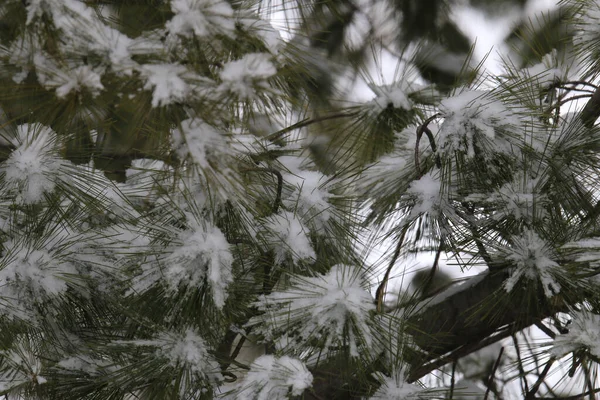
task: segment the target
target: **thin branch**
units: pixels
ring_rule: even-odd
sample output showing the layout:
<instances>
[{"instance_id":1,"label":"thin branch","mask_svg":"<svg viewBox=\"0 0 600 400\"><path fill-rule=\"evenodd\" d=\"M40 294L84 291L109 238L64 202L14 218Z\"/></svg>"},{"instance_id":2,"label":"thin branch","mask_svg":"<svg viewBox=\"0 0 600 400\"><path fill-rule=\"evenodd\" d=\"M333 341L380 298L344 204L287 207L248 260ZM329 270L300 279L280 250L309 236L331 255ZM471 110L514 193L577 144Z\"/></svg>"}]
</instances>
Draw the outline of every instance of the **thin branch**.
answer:
<instances>
[{"instance_id":1,"label":"thin branch","mask_svg":"<svg viewBox=\"0 0 600 400\"><path fill-rule=\"evenodd\" d=\"M545 379L549 371L555 360L554 358L551 358L546 364L544 369L540 375L539 375L538 379L527 393L525 397L526 400L530 399L534 399L535 394L536 394L540 387L542 383Z\"/></svg>"},{"instance_id":2,"label":"thin branch","mask_svg":"<svg viewBox=\"0 0 600 400\"><path fill-rule=\"evenodd\" d=\"M553 339L555 339L556 335L554 332L553 332L546 326L540 321L536 321L538 322L535 322L535 326L539 328L541 330L548 336Z\"/></svg>"},{"instance_id":3,"label":"thin branch","mask_svg":"<svg viewBox=\"0 0 600 400\"><path fill-rule=\"evenodd\" d=\"M588 94L584 94L582 95L578 95L567 98L563 100L562 100L555 105L554 104L553 108L558 107L560 107L569 102L582 99L587 99L592 97L593 95Z\"/></svg>"},{"instance_id":4,"label":"thin branch","mask_svg":"<svg viewBox=\"0 0 600 400\"><path fill-rule=\"evenodd\" d=\"M529 392L528 384L525 373L519 347L519 343L518 342L515 334L512 335L513 342L516 352L518 364L517 363L520 376L522 383L522 391L524 395Z\"/></svg>"},{"instance_id":5,"label":"thin branch","mask_svg":"<svg viewBox=\"0 0 600 400\"><path fill-rule=\"evenodd\" d=\"M554 87L557 89L562 89L570 91L581 92L593 94L595 90L577 88L575 87L569 87L561 85L559 85Z\"/></svg>"},{"instance_id":6,"label":"thin branch","mask_svg":"<svg viewBox=\"0 0 600 400\"><path fill-rule=\"evenodd\" d=\"M437 113L425 120L417 129L417 136L415 146L415 167L419 175L421 175L419 156L419 152L420 140L424 132L427 136L433 153L435 154L437 150L437 147L432 133L428 126L434 119L441 115ZM436 165L439 169L441 166L441 161L438 154L436 157Z\"/></svg>"},{"instance_id":7,"label":"thin branch","mask_svg":"<svg viewBox=\"0 0 600 400\"><path fill-rule=\"evenodd\" d=\"M427 364L421 366L417 369L411 372L408 377L407 382L411 383L446 364L456 359L463 357L509 336L514 333L514 327L507 327L506 329L492 336L490 336L478 342L466 344L451 352L447 355L439 358Z\"/></svg>"},{"instance_id":8,"label":"thin branch","mask_svg":"<svg viewBox=\"0 0 600 400\"><path fill-rule=\"evenodd\" d=\"M231 361L228 363L224 363L221 368L222 368L222 371L226 371L227 369L230 365L236 359L240 352L246 340L247 336L250 332L252 328L251 326L246 333L246 335L241 335L240 339L237 344L234 350L229 357Z\"/></svg>"},{"instance_id":9,"label":"thin branch","mask_svg":"<svg viewBox=\"0 0 600 400\"><path fill-rule=\"evenodd\" d=\"M455 360L452 365L452 369L451 382L449 393L449 399L447 400L452 400L453 398L454 391L455 385L455 373L457 364L457 360Z\"/></svg>"},{"instance_id":10,"label":"thin branch","mask_svg":"<svg viewBox=\"0 0 600 400\"><path fill-rule=\"evenodd\" d=\"M439 260L444 246L443 240L441 240L437 249L433 265L431 268L426 281L422 289L422 295L427 296L431 287L436 273L438 269Z\"/></svg>"},{"instance_id":11,"label":"thin branch","mask_svg":"<svg viewBox=\"0 0 600 400\"><path fill-rule=\"evenodd\" d=\"M582 367L584 371L586 380L586 384L588 388L589 398L589 400L594 400L594 397L592 393L594 389L591 377L590 370L586 362L582 362Z\"/></svg>"},{"instance_id":12,"label":"thin branch","mask_svg":"<svg viewBox=\"0 0 600 400\"><path fill-rule=\"evenodd\" d=\"M312 125L313 124L329 120L343 118L348 118L353 117L359 115L360 111L354 111L352 112L343 112L312 118L307 118L299 122L282 129L267 136L266 139L272 141L276 140L280 138L287 133L297 129Z\"/></svg>"},{"instance_id":13,"label":"thin branch","mask_svg":"<svg viewBox=\"0 0 600 400\"><path fill-rule=\"evenodd\" d=\"M587 103L583 109L580 114L580 118L584 126L588 128L592 128L595 122L600 114L600 88L598 88Z\"/></svg>"},{"instance_id":14,"label":"thin branch","mask_svg":"<svg viewBox=\"0 0 600 400\"><path fill-rule=\"evenodd\" d=\"M587 86L591 87L594 89L598 89L598 86L592 83L582 80L572 80L574 81L558 82L554 83L549 87L552 88L559 88L564 85L571 85L578 86L576 85Z\"/></svg>"},{"instance_id":15,"label":"thin branch","mask_svg":"<svg viewBox=\"0 0 600 400\"><path fill-rule=\"evenodd\" d=\"M495 363L490 374L489 380L488 382L486 391L483 400L487 400L488 397L493 384L494 378L495 375L500 363L500 361L504 351L504 347L502 347L499 353Z\"/></svg>"},{"instance_id":16,"label":"thin branch","mask_svg":"<svg viewBox=\"0 0 600 400\"><path fill-rule=\"evenodd\" d=\"M400 253L406 233L408 229L408 223L402 229L395 251L388 267L382 281L378 287L376 291L376 295L377 311L382 313L383 307L383 302L387 285L391 271L395 264L400 254Z\"/></svg>"},{"instance_id":17,"label":"thin branch","mask_svg":"<svg viewBox=\"0 0 600 400\"><path fill-rule=\"evenodd\" d=\"M273 213L277 213L281 204L282 191L283 187L283 178L281 172L273 168L247 168L242 171L249 172L269 172L277 177L278 184L275 201L274 201L272 209L273 209Z\"/></svg>"},{"instance_id":18,"label":"thin branch","mask_svg":"<svg viewBox=\"0 0 600 400\"><path fill-rule=\"evenodd\" d=\"M580 394L568 396L562 396L561 395L560 400L581 400L583 397L592 395L592 396L597 393L600 392L600 388L599 388L592 391L585 392ZM536 397L535 400L556 400L556 397Z\"/></svg>"}]
</instances>

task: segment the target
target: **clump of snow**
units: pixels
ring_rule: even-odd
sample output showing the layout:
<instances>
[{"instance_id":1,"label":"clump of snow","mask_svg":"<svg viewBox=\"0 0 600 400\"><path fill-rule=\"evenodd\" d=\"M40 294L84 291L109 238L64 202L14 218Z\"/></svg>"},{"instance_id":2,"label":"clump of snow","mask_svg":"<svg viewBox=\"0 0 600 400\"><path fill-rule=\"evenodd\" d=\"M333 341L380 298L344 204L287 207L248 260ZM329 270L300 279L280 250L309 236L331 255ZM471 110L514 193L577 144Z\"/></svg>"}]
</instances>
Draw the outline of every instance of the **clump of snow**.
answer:
<instances>
[{"instance_id":1,"label":"clump of snow","mask_svg":"<svg viewBox=\"0 0 600 400\"><path fill-rule=\"evenodd\" d=\"M398 109L411 110L413 106L412 101L408 98L408 93L411 89L410 84L406 81L401 81L391 85L384 85L380 86L370 85L371 90L375 93L376 97L370 102L371 107L378 113L391 106Z\"/></svg>"},{"instance_id":2,"label":"clump of snow","mask_svg":"<svg viewBox=\"0 0 600 400\"><path fill-rule=\"evenodd\" d=\"M0 351L0 356L3 362L3 368L0 374L0 391L7 392L12 389L20 386L33 385L41 385L47 382L43 375L43 368L41 360L42 355L38 353L35 348L35 344L25 335L19 335L16 338L10 350Z\"/></svg>"},{"instance_id":3,"label":"clump of snow","mask_svg":"<svg viewBox=\"0 0 600 400\"><path fill-rule=\"evenodd\" d=\"M175 14L171 20L166 23L166 27L169 31L171 35L179 35L188 38L195 36L202 38L214 35L221 34L233 38L235 30L234 12L231 6L227 1L219 0L171 0L171 10Z\"/></svg>"},{"instance_id":4,"label":"clump of snow","mask_svg":"<svg viewBox=\"0 0 600 400\"><path fill-rule=\"evenodd\" d=\"M39 124L24 124L17 127L17 137L11 140L16 147L11 153L6 161L0 163L0 172L9 188L15 188L20 191L22 201L26 204L36 203L43 199L43 194L53 192L60 175L62 176L61 169L67 162L59 156L57 149L57 134L49 128Z\"/></svg>"},{"instance_id":5,"label":"clump of snow","mask_svg":"<svg viewBox=\"0 0 600 400\"><path fill-rule=\"evenodd\" d=\"M568 81L568 72L562 69L559 62L557 50L553 48L553 51L543 56L541 62L525 70L527 76L535 80L536 84L543 88L547 88L556 83Z\"/></svg>"},{"instance_id":6,"label":"clump of snow","mask_svg":"<svg viewBox=\"0 0 600 400\"><path fill-rule=\"evenodd\" d=\"M289 254L294 262L304 259L315 259L316 255L307 235L307 230L302 222L296 214L286 211L282 211L279 213L271 216L267 219L266 224L267 232L266 236L269 244L274 250L277 263L282 263Z\"/></svg>"},{"instance_id":7,"label":"clump of snow","mask_svg":"<svg viewBox=\"0 0 600 400\"><path fill-rule=\"evenodd\" d=\"M595 357L600 358L600 315L594 314L590 312L582 311L571 312L572 322L569 326L569 333L559 335L555 338L553 347L550 349L550 353L556 357L561 357L566 354L580 348L585 348Z\"/></svg>"},{"instance_id":8,"label":"clump of snow","mask_svg":"<svg viewBox=\"0 0 600 400\"><path fill-rule=\"evenodd\" d=\"M439 176L439 172L435 171L433 172L429 172L421 177L421 178L412 182L406 192L407 194L415 199L415 204L411 211L411 216L417 216L423 213L434 213L438 211L441 203L441 182Z\"/></svg>"},{"instance_id":9,"label":"clump of snow","mask_svg":"<svg viewBox=\"0 0 600 400\"><path fill-rule=\"evenodd\" d=\"M551 250L552 248L546 241L542 239L533 230L526 230L522 235L513 237L510 245L502 251L504 258L508 261L512 262L511 274L504 284L506 291L510 292L518 282L522 278L541 282L546 296L550 298L554 294L560 292L560 286L554 277L558 272L559 264L553 260L554 256Z\"/></svg>"},{"instance_id":10,"label":"clump of snow","mask_svg":"<svg viewBox=\"0 0 600 400\"><path fill-rule=\"evenodd\" d=\"M285 167L287 171L281 171L285 182L291 185L294 191L283 198L283 204L291 209L296 208L304 212L309 213L316 217L320 222L326 222L330 217L328 198L331 196L327 189L327 177L320 172L315 170L308 170L303 164L308 160L299 156L282 156L277 159Z\"/></svg>"},{"instance_id":11,"label":"clump of snow","mask_svg":"<svg viewBox=\"0 0 600 400\"><path fill-rule=\"evenodd\" d=\"M148 64L141 67L142 75L147 79L143 89L149 90L153 88L152 105L154 107L165 106L177 102L181 102L187 99L191 91L189 85L184 81L184 77L190 74L185 66L178 64L156 64L150 65Z\"/></svg>"},{"instance_id":12,"label":"clump of snow","mask_svg":"<svg viewBox=\"0 0 600 400\"><path fill-rule=\"evenodd\" d=\"M266 314L255 318L248 324L255 325L256 330L271 339L287 334L301 346L311 343L312 340L323 341L326 349L336 345L350 346L350 353L354 356L358 356L358 342L368 347L373 341L370 319L375 307L373 299L367 288L367 282L361 274L359 269L344 265L335 265L327 274L315 277L303 277L295 276L291 278L290 287L286 290L274 292L267 296L263 296L257 303L258 309Z\"/></svg>"},{"instance_id":13,"label":"clump of snow","mask_svg":"<svg viewBox=\"0 0 600 400\"><path fill-rule=\"evenodd\" d=\"M28 319L29 314L36 303L42 303L51 297L61 295L67 291L67 284L65 278L70 275L76 275L77 271L72 264L65 260L61 260L47 250L32 248L19 241L8 240L3 246L7 249L3 254L0 263L0 287L2 287L2 301L0 301L0 313L13 317Z\"/></svg>"},{"instance_id":14,"label":"clump of snow","mask_svg":"<svg viewBox=\"0 0 600 400\"><path fill-rule=\"evenodd\" d=\"M179 245L175 246L174 250L165 260L164 278L171 289L176 290L181 284L193 287L202 285L206 278L211 288L215 304L220 308L224 305L227 295L226 288L233 280L232 273L233 257L226 238L222 231L215 226L204 226L200 224L192 224L191 229L180 232L178 239Z\"/></svg>"},{"instance_id":15,"label":"clump of snow","mask_svg":"<svg viewBox=\"0 0 600 400\"><path fill-rule=\"evenodd\" d=\"M586 7L581 8L582 11L577 25L579 29L575 38L576 43L580 43L588 46L592 43L596 43L600 38L600 4L596 1L586 2Z\"/></svg>"},{"instance_id":16,"label":"clump of snow","mask_svg":"<svg viewBox=\"0 0 600 400\"><path fill-rule=\"evenodd\" d=\"M277 55L283 46L284 44L280 31L274 28L273 25L264 19L258 18L253 14L242 17L238 17L238 21L245 26L249 33L253 34L257 37L262 40L267 50L273 55Z\"/></svg>"},{"instance_id":17,"label":"clump of snow","mask_svg":"<svg viewBox=\"0 0 600 400\"><path fill-rule=\"evenodd\" d=\"M486 203L493 207L494 211L491 218L497 221L507 218L512 218L526 221L539 220L545 216L546 212L545 208L549 200L546 195L542 194L539 189L542 185L541 178L535 178L528 177L526 171L521 173L517 173L511 182L506 183L492 193L477 193L469 195L466 199Z\"/></svg>"},{"instance_id":18,"label":"clump of snow","mask_svg":"<svg viewBox=\"0 0 600 400\"><path fill-rule=\"evenodd\" d=\"M62 33L61 39L58 44L65 53L77 55L86 54L96 54L104 59L105 63L111 65L114 72L128 74L136 64L131 59L131 55L128 49L132 42L130 38L113 28L105 24L98 16L95 10L80 1L74 0L37 0L28 3L27 8L28 15L27 24L34 23L45 13L53 22L55 27Z\"/></svg>"},{"instance_id":19,"label":"clump of snow","mask_svg":"<svg viewBox=\"0 0 600 400\"><path fill-rule=\"evenodd\" d=\"M381 382L381 386L378 389L368 400L414 400L431 398L440 396L439 390L437 393L414 384L409 384L406 380L406 375L404 370L400 370L399 372L393 373L391 377L378 373L374 376Z\"/></svg>"},{"instance_id":20,"label":"clump of snow","mask_svg":"<svg viewBox=\"0 0 600 400\"><path fill-rule=\"evenodd\" d=\"M568 243L562 247L573 252L573 257L576 262L587 263L592 267L600 267L600 237L591 237Z\"/></svg>"},{"instance_id":21,"label":"clump of snow","mask_svg":"<svg viewBox=\"0 0 600 400\"><path fill-rule=\"evenodd\" d=\"M160 357L168 360L170 365L174 368L185 368L202 379L206 379L211 382L215 382L222 379L219 364L209 352L209 348L206 342L197 332L192 329L187 329L184 333L170 332L164 332L160 334L154 340L140 340L133 342L139 346L149 346L156 347L156 353Z\"/></svg>"},{"instance_id":22,"label":"clump of snow","mask_svg":"<svg viewBox=\"0 0 600 400\"><path fill-rule=\"evenodd\" d=\"M266 80L276 74L277 70L271 59L271 55L267 53L251 53L246 55L241 59L232 61L225 64L220 74L222 83L219 87L220 91L232 93L238 96L242 99L251 99L255 97L256 88L268 88Z\"/></svg>"},{"instance_id":23,"label":"clump of snow","mask_svg":"<svg viewBox=\"0 0 600 400\"><path fill-rule=\"evenodd\" d=\"M81 355L72 356L61 360L57 363L57 367L69 371L73 371L74 373L83 372L90 375L95 375L99 373L103 367L108 367L113 363L109 360L95 359L89 356L84 354L79 354Z\"/></svg>"},{"instance_id":24,"label":"clump of snow","mask_svg":"<svg viewBox=\"0 0 600 400\"><path fill-rule=\"evenodd\" d=\"M211 158L216 161L218 156L225 154L229 151L224 134L215 127L198 118L182 120L179 127L173 130L171 140L173 148L178 156L182 159L191 158L195 164L203 168L210 168L210 162Z\"/></svg>"},{"instance_id":25,"label":"clump of snow","mask_svg":"<svg viewBox=\"0 0 600 400\"><path fill-rule=\"evenodd\" d=\"M72 92L80 92L84 89L91 93L95 98L104 88L101 82L101 75L104 69L93 69L90 65L71 66L67 72L58 67L52 60L42 53L37 53L34 57L34 62L38 79L41 85L48 89L56 89L55 93L58 98L62 99Z\"/></svg>"},{"instance_id":26,"label":"clump of snow","mask_svg":"<svg viewBox=\"0 0 600 400\"><path fill-rule=\"evenodd\" d=\"M505 105L491 97L489 92L474 90L464 90L458 94L442 100L439 107L441 116L444 120L440 127L438 138L438 151L451 154L457 151L463 152L472 158L475 154L475 145L482 149L487 147L490 151L500 152L509 150L507 142L497 135L497 129L510 130L516 122L515 118Z\"/></svg>"},{"instance_id":27,"label":"clump of snow","mask_svg":"<svg viewBox=\"0 0 600 400\"><path fill-rule=\"evenodd\" d=\"M283 399L292 396L299 396L308 388L312 386L313 376L302 361L288 356L277 357L270 355L263 355L255 360L251 365L249 370L243 381L240 382L237 389L238 398L244 398L258 400Z\"/></svg>"}]
</instances>

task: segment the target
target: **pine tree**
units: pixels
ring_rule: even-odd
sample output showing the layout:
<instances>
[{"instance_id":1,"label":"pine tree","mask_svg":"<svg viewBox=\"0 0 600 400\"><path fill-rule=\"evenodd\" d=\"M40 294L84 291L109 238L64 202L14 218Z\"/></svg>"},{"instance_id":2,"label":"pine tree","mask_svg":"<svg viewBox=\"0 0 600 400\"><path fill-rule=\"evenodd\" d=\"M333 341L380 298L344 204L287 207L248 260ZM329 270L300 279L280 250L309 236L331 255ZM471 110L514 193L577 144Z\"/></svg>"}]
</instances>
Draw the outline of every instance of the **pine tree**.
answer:
<instances>
[{"instance_id":1,"label":"pine tree","mask_svg":"<svg viewBox=\"0 0 600 400\"><path fill-rule=\"evenodd\" d=\"M389 399L596 398L600 357L600 236L599 153L600 4L595 0L567 0L550 12L529 19L527 0L473 1L469 5L494 16L504 7L524 11L505 41L513 49L502 64L503 73L491 76L473 56L473 43L451 16L462 3L442 0L260 2L251 0L3 0L0 9L0 394L9 399ZM404 274L414 255L435 254L432 265L415 276L411 292L392 287L392 276ZM379 78L388 59L398 64L392 83ZM379 261L368 256L383 243L390 247ZM445 260L452 272L466 277L453 280L439 267ZM359 100L360 83L370 96Z\"/></svg>"}]
</instances>

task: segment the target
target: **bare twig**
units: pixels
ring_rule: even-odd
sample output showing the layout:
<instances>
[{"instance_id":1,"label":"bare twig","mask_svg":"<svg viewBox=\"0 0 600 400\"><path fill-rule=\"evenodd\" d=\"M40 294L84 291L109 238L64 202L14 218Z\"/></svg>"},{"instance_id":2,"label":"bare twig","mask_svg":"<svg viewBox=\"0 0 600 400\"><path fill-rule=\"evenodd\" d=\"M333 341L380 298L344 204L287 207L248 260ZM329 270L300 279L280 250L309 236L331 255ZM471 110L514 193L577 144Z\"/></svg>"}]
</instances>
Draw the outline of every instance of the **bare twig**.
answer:
<instances>
[{"instance_id":1,"label":"bare twig","mask_svg":"<svg viewBox=\"0 0 600 400\"><path fill-rule=\"evenodd\" d=\"M539 328L541 330L548 336L553 339L555 339L556 335L554 332L553 332L546 326L540 321L536 321L538 322L535 322L535 326Z\"/></svg>"},{"instance_id":2,"label":"bare twig","mask_svg":"<svg viewBox=\"0 0 600 400\"><path fill-rule=\"evenodd\" d=\"M281 172L273 168L249 168L242 171L249 172L269 172L277 177L278 184L275 201L274 201L272 209L273 209L273 213L277 213L281 204L282 191L283 187L283 178Z\"/></svg>"},{"instance_id":3,"label":"bare twig","mask_svg":"<svg viewBox=\"0 0 600 400\"><path fill-rule=\"evenodd\" d=\"M600 392L600 388L598 388L591 391L590 391L582 393L576 395L566 396L562 396L561 395L560 400L581 400L583 397L588 396L592 396L595 394ZM558 398L556 397L537 397L534 399L539 400L555 400Z\"/></svg>"},{"instance_id":4,"label":"bare twig","mask_svg":"<svg viewBox=\"0 0 600 400\"><path fill-rule=\"evenodd\" d=\"M542 383L546 377L549 371L555 360L554 358L551 358L546 364L544 369L540 375L539 375L538 379L527 393L526 392L525 398L526 400L533 399L535 395L539 389Z\"/></svg>"},{"instance_id":5,"label":"bare twig","mask_svg":"<svg viewBox=\"0 0 600 400\"><path fill-rule=\"evenodd\" d=\"M348 118L359 115L359 111L355 111L351 112L343 112L332 114L322 116L313 118L307 118L299 122L282 129L267 136L266 139L272 141L276 140L280 138L287 133L291 132L291 131L317 123L322 122L333 119Z\"/></svg>"},{"instance_id":6,"label":"bare twig","mask_svg":"<svg viewBox=\"0 0 600 400\"><path fill-rule=\"evenodd\" d=\"M381 282L376 291L377 312L383 312L383 304L385 292L391 271L395 264L400 254L400 253L406 233L408 229L408 223L402 229L396 248L389 265L383 278Z\"/></svg>"},{"instance_id":7,"label":"bare twig","mask_svg":"<svg viewBox=\"0 0 600 400\"><path fill-rule=\"evenodd\" d=\"M449 393L449 399L447 400L452 400L453 398L454 391L455 385L455 373L457 364L457 360L455 360L452 365L452 369L451 382Z\"/></svg>"},{"instance_id":8,"label":"bare twig","mask_svg":"<svg viewBox=\"0 0 600 400\"><path fill-rule=\"evenodd\" d=\"M493 384L494 378L495 375L500 363L500 361L504 351L504 347L502 347L499 353L494 365L490 374L489 380L487 384L487 388L483 400L487 400L488 397Z\"/></svg>"},{"instance_id":9,"label":"bare twig","mask_svg":"<svg viewBox=\"0 0 600 400\"><path fill-rule=\"evenodd\" d=\"M426 281L422 289L422 294L427 296L432 285L436 273L438 269L439 260L444 246L443 240L441 240L437 249L433 265L431 268Z\"/></svg>"},{"instance_id":10,"label":"bare twig","mask_svg":"<svg viewBox=\"0 0 600 400\"><path fill-rule=\"evenodd\" d=\"M407 382L411 383L438 368L456 359L463 357L509 336L514 332L514 328L509 327L476 343L470 343L462 346L445 356L439 358L427 364L421 366L417 369L411 372L407 379Z\"/></svg>"},{"instance_id":11,"label":"bare twig","mask_svg":"<svg viewBox=\"0 0 600 400\"><path fill-rule=\"evenodd\" d=\"M529 392L528 384L523 366L519 345L515 334L513 334L512 337L517 356L519 373L521 382L522 382L522 391L524 395Z\"/></svg>"},{"instance_id":12,"label":"bare twig","mask_svg":"<svg viewBox=\"0 0 600 400\"><path fill-rule=\"evenodd\" d=\"M437 147L432 133L428 126L434 119L440 116L440 114L436 113L423 122L417 129L417 136L415 146L415 167L419 176L421 175L419 156L419 147L421 138L424 132L427 136L433 153L435 154L437 150ZM441 162L438 154L436 157L436 165L439 169L441 166Z\"/></svg>"}]
</instances>

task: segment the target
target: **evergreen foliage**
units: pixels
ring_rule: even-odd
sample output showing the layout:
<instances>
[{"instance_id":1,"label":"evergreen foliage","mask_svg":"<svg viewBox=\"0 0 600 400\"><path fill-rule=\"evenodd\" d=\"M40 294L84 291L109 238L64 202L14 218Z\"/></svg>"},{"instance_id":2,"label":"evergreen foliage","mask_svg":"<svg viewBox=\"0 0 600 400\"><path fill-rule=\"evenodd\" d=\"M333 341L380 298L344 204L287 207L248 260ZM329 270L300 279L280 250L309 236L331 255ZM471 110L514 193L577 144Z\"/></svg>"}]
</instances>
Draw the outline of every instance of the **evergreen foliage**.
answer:
<instances>
[{"instance_id":1,"label":"evergreen foliage","mask_svg":"<svg viewBox=\"0 0 600 400\"><path fill-rule=\"evenodd\" d=\"M499 75L490 75L473 56L473 43L453 16L461 2L449 0L325 1L181 0L3 0L0 9L0 394L8 399L376 399L595 398L599 394L600 330L600 134L596 121L600 114L600 3L596 0L566 0L547 13L530 16L528 0L471 1L469 5L492 17L505 9L522 11L505 41L510 47ZM415 255L436 254L430 267L415 278L411 292L392 287L392 277L404 274ZM397 63L393 81L383 80L384 63ZM390 247L377 262L370 254L383 244ZM449 281L448 272L466 277Z\"/></svg>"}]
</instances>

